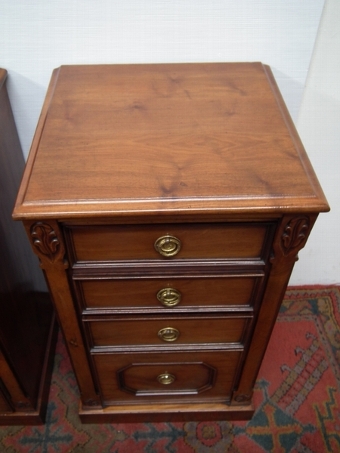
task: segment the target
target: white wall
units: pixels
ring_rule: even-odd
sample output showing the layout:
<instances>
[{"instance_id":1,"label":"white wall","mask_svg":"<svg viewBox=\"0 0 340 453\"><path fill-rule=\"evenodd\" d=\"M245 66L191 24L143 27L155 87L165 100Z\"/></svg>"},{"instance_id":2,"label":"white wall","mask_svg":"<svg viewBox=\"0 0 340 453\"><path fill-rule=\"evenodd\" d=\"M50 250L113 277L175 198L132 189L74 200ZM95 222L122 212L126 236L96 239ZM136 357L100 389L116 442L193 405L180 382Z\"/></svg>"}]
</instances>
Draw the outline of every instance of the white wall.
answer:
<instances>
[{"instance_id":1,"label":"white wall","mask_svg":"<svg viewBox=\"0 0 340 453\"><path fill-rule=\"evenodd\" d=\"M52 69L62 64L95 63L233 61L260 61L271 65L292 115L296 120L323 6L323 0L214 0L0 0L0 65L9 71L8 87L24 153L27 155Z\"/></svg>"},{"instance_id":2,"label":"white wall","mask_svg":"<svg viewBox=\"0 0 340 453\"><path fill-rule=\"evenodd\" d=\"M271 66L293 119L297 120L323 7L323 0L214 0L73 0L0 0L0 65L9 71L8 88L24 154L27 156L52 70L62 64L127 63L225 61L261 61ZM316 274L304 274L299 262L293 276L292 283L323 283L321 268L326 264L328 257L320 244L308 252L316 266ZM324 154L317 172L324 174L326 163ZM320 147L312 156L318 161L320 154ZM335 280L335 273L327 273L327 279L331 274ZM328 0L330 4L339 0Z\"/></svg>"},{"instance_id":3,"label":"white wall","mask_svg":"<svg viewBox=\"0 0 340 453\"><path fill-rule=\"evenodd\" d=\"M297 128L331 207L331 213L320 215L312 232L307 247L300 254L300 260L296 265L291 283L295 284L314 283L340 283L340 186L339 182L340 178L340 0L327 0L325 5L304 93L303 99L297 122Z\"/></svg>"}]
</instances>

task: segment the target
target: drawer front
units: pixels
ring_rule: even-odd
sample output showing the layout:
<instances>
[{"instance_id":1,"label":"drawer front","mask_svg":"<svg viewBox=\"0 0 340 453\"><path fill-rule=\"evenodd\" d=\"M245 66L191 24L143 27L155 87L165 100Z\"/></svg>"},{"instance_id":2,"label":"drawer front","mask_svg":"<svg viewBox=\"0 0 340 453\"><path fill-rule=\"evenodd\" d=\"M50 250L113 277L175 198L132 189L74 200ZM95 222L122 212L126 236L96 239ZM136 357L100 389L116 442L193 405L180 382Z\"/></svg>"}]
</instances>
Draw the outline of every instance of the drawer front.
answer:
<instances>
[{"instance_id":1,"label":"drawer front","mask_svg":"<svg viewBox=\"0 0 340 453\"><path fill-rule=\"evenodd\" d=\"M253 224L180 224L146 225L88 226L74 226L67 228L75 261L102 261L146 259L150 260L169 259L207 259L211 258L242 259L249 258L253 259L262 257L268 229L270 224L265 223Z\"/></svg>"},{"instance_id":2,"label":"drawer front","mask_svg":"<svg viewBox=\"0 0 340 453\"><path fill-rule=\"evenodd\" d=\"M232 343L242 343L245 331L251 318L241 317L236 317L228 318L224 317L214 318L188 318L165 317L154 319L147 318L135 319L118 318L113 320L84 321L86 327L88 331L92 347L109 346L158 345L157 346L178 344L182 345L187 344Z\"/></svg>"},{"instance_id":3,"label":"drawer front","mask_svg":"<svg viewBox=\"0 0 340 453\"><path fill-rule=\"evenodd\" d=\"M234 380L242 352L238 351L195 351L191 352L177 353L167 352L142 354L138 353L122 354L93 354L92 358L97 375L101 395L104 405L111 405L124 403L135 404L144 404L149 401L157 402L168 401L174 402L193 401L222 401L227 402L230 398Z\"/></svg>"},{"instance_id":4,"label":"drawer front","mask_svg":"<svg viewBox=\"0 0 340 453\"><path fill-rule=\"evenodd\" d=\"M146 308L153 309L158 308L171 309L184 307L243 306L251 306L256 283L261 278L253 277L227 277L207 278L176 278L132 279L98 280L81 281L76 283L79 287L84 308L127 308L131 309Z\"/></svg>"}]
</instances>

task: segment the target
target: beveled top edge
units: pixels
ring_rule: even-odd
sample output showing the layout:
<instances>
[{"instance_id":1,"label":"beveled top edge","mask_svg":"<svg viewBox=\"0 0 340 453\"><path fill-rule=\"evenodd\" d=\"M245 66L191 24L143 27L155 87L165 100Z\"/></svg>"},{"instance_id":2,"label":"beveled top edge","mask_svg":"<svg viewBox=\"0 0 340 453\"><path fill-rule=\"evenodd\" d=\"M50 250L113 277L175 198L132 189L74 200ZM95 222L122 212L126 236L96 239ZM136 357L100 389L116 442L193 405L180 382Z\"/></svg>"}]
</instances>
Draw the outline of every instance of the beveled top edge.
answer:
<instances>
[{"instance_id":1,"label":"beveled top edge","mask_svg":"<svg viewBox=\"0 0 340 453\"><path fill-rule=\"evenodd\" d=\"M285 203L285 198L275 197L269 205L265 203L266 199L259 197L251 199L253 204L249 205L249 198L244 198L243 201L239 198L225 200L225 204L220 200L208 199L174 200L163 201L157 200L136 200L130 201L124 200L113 202L94 200L88 200L78 203L63 203L47 204L25 203L15 209L12 217L16 220L54 218L73 219L81 217L94 218L113 218L122 216L145 216L143 215L166 217L171 215L185 216L211 214L220 215L265 215L272 214L276 216L289 213L313 213L328 212L330 208L327 203L315 197L307 198L294 204L290 198L289 203ZM142 202L144 209L140 208Z\"/></svg>"},{"instance_id":2,"label":"beveled top edge","mask_svg":"<svg viewBox=\"0 0 340 453\"><path fill-rule=\"evenodd\" d=\"M25 198L34 163L38 150L38 146L41 138L45 123L48 111L49 106L52 99L55 88L57 83L59 72L59 68L53 70L45 98L42 108L39 120L33 138L29 153L27 159L24 171L19 189L15 203L14 209L12 215L13 219L20 219L17 214L22 208L25 204Z\"/></svg>"},{"instance_id":3,"label":"beveled top edge","mask_svg":"<svg viewBox=\"0 0 340 453\"><path fill-rule=\"evenodd\" d=\"M200 65L204 66L219 65L233 65L238 66L243 65L247 66L252 65L266 66L271 67L257 60L253 61L203 61L181 62L153 62L131 63L112 63L82 64L63 64L53 70L59 70L63 68L74 68L91 67L95 68L106 67L113 67L111 66L120 67L128 67L126 66L135 67L139 67L143 66L148 67L161 67L168 66L166 67L175 66L195 66Z\"/></svg>"}]
</instances>

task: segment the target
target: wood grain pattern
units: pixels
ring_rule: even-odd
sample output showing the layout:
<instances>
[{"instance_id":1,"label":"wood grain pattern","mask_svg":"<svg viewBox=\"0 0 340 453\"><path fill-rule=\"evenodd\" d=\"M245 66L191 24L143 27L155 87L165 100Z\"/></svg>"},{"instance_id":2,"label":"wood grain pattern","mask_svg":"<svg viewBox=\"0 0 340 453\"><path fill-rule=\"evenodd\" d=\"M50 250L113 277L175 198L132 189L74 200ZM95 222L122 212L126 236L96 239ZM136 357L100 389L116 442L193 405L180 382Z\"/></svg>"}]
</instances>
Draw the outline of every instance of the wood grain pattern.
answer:
<instances>
[{"instance_id":1,"label":"wood grain pattern","mask_svg":"<svg viewBox=\"0 0 340 453\"><path fill-rule=\"evenodd\" d=\"M225 210L232 212L263 212L270 208L282 212L288 210L323 211L328 209L325 199L297 134L281 98L269 68L259 63L247 64L222 64L63 66L54 72L39 126L33 144L23 185L15 212L15 217L40 216L70 217L84 214L110 216L119 212L141 214L175 211L198 212Z\"/></svg>"}]
</instances>

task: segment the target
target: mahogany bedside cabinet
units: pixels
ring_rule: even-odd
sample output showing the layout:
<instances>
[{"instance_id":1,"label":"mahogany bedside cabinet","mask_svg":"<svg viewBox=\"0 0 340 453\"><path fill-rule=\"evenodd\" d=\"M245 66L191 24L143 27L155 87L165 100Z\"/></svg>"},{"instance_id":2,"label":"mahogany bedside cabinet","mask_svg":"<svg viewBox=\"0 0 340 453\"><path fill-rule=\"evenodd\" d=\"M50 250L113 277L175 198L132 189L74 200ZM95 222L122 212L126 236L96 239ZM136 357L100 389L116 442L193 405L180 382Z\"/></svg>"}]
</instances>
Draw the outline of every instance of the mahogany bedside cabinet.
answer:
<instances>
[{"instance_id":1,"label":"mahogany bedside cabinet","mask_svg":"<svg viewBox=\"0 0 340 453\"><path fill-rule=\"evenodd\" d=\"M0 425L22 425L43 423L45 418L50 378L52 371L56 333L55 314L42 272L39 268L38 259L33 253L22 224L12 220L12 211L25 164L6 87L6 70L0 69L0 394Z\"/></svg>"},{"instance_id":2,"label":"mahogany bedside cabinet","mask_svg":"<svg viewBox=\"0 0 340 453\"><path fill-rule=\"evenodd\" d=\"M252 396L253 388L298 251L302 248L319 213L329 208L275 83L270 68L259 63L219 64L186 64L63 66L54 71L39 121L14 211L14 218L23 221L33 248L41 261L72 362L81 394L80 417L83 422L158 420L247 419L253 414Z\"/></svg>"}]
</instances>

